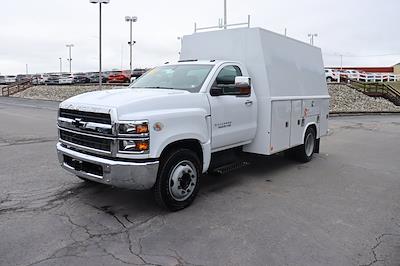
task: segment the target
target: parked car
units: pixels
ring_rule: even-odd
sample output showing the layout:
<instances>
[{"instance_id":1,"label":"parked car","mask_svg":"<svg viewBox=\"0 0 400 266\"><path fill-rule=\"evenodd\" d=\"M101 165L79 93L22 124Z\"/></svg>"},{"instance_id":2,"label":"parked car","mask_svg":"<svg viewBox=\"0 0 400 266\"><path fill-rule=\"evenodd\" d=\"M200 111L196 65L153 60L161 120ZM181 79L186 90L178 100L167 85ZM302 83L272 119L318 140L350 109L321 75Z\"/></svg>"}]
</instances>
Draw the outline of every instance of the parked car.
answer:
<instances>
[{"instance_id":1,"label":"parked car","mask_svg":"<svg viewBox=\"0 0 400 266\"><path fill-rule=\"evenodd\" d=\"M99 74L97 73L98 74L93 74L90 76L89 77L90 83L99 83ZM106 83L107 81L107 77L104 75L102 75L102 83Z\"/></svg>"},{"instance_id":2,"label":"parked car","mask_svg":"<svg viewBox=\"0 0 400 266\"><path fill-rule=\"evenodd\" d=\"M17 82L16 81L16 76L12 75L7 75L6 77L5 75L4 82L5 84L9 84Z\"/></svg>"},{"instance_id":3,"label":"parked car","mask_svg":"<svg viewBox=\"0 0 400 266\"><path fill-rule=\"evenodd\" d=\"M339 77L339 73L335 70L331 69L325 69L325 76L326 80L328 83L331 82L337 82Z\"/></svg>"},{"instance_id":4,"label":"parked car","mask_svg":"<svg viewBox=\"0 0 400 266\"><path fill-rule=\"evenodd\" d=\"M342 73L349 79L357 80L359 77L359 73L360 75L359 71L355 70L344 70Z\"/></svg>"},{"instance_id":5,"label":"parked car","mask_svg":"<svg viewBox=\"0 0 400 266\"><path fill-rule=\"evenodd\" d=\"M366 82L374 82L375 80L375 75L373 73L363 72L365 71L360 71L359 76L359 81Z\"/></svg>"},{"instance_id":6,"label":"parked car","mask_svg":"<svg viewBox=\"0 0 400 266\"><path fill-rule=\"evenodd\" d=\"M108 82L111 83L130 83L130 77L128 77L128 75L121 72L119 73L115 73L108 76Z\"/></svg>"},{"instance_id":7,"label":"parked car","mask_svg":"<svg viewBox=\"0 0 400 266\"><path fill-rule=\"evenodd\" d=\"M398 81L400 80L400 76L393 73L390 73L387 75L388 81L395 82L393 81Z\"/></svg>"},{"instance_id":8,"label":"parked car","mask_svg":"<svg viewBox=\"0 0 400 266\"><path fill-rule=\"evenodd\" d=\"M46 84L46 82L48 79L50 75L48 74L35 74L32 78L32 83L36 85L41 85Z\"/></svg>"},{"instance_id":9,"label":"parked car","mask_svg":"<svg viewBox=\"0 0 400 266\"><path fill-rule=\"evenodd\" d=\"M74 83L79 84L89 83L90 81L90 79L87 74L83 73L77 73L75 74L74 75Z\"/></svg>"},{"instance_id":10,"label":"parked car","mask_svg":"<svg viewBox=\"0 0 400 266\"><path fill-rule=\"evenodd\" d=\"M45 82L46 85L60 85L59 80L61 76L60 74L50 74L46 81Z\"/></svg>"},{"instance_id":11,"label":"parked car","mask_svg":"<svg viewBox=\"0 0 400 266\"><path fill-rule=\"evenodd\" d=\"M0 76L0 85L2 85L6 84L5 81L5 76Z\"/></svg>"},{"instance_id":12,"label":"parked car","mask_svg":"<svg viewBox=\"0 0 400 266\"><path fill-rule=\"evenodd\" d=\"M31 75L20 74L16 76L16 82L21 82L30 80L32 77Z\"/></svg>"},{"instance_id":13,"label":"parked car","mask_svg":"<svg viewBox=\"0 0 400 266\"><path fill-rule=\"evenodd\" d=\"M72 97L59 105L57 154L61 167L82 179L122 188L153 191L156 202L174 212L187 207L193 202L200 188L200 180L205 172L227 173L246 165L249 155L266 156L285 151L289 155L304 163L312 160L313 154L319 152L320 138L328 134L329 96L324 76L321 50L259 28L247 28L196 34L183 37L181 59L178 63L159 66L141 77L126 89L91 92ZM222 57L226 60L212 60ZM191 58L205 59L200 61Z\"/></svg>"},{"instance_id":14,"label":"parked car","mask_svg":"<svg viewBox=\"0 0 400 266\"><path fill-rule=\"evenodd\" d=\"M62 74L59 79L59 83L60 85L73 84L74 82L74 78L73 74Z\"/></svg>"},{"instance_id":15,"label":"parked car","mask_svg":"<svg viewBox=\"0 0 400 266\"><path fill-rule=\"evenodd\" d=\"M143 75L143 74L147 72L147 69L141 69L137 68L133 70L131 76L131 77L136 79L137 78L138 78Z\"/></svg>"}]
</instances>

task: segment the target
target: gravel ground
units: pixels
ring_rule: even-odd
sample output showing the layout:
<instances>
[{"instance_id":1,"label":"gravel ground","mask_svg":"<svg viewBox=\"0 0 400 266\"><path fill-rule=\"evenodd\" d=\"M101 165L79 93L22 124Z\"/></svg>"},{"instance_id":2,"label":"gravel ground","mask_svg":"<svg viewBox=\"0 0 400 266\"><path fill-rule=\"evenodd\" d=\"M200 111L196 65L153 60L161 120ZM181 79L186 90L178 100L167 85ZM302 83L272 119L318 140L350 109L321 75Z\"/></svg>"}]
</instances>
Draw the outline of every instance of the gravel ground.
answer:
<instances>
[{"instance_id":1,"label":"gravel ground","mask_svg":"<svg viewBox=\"0 0 400 266\"><path fill-rule=\"evenodd\" d=\"M76 95L81 94L87 92L99 90L98 84L92 86L88 85L82 86L46 86L40 85L42 86L35 86L30 88L26 90L13 95L13 97L17 97L33 99L41 99L58 101L62 101ZM113 88L117 88L117 85L103 85L102 90L105 90Z\"/></svg>"},{"instance_id":2,"label":"gravel ground","mask_svg":"<svg viewBox=\"0 0 400 266\"><path fill-rule=\"evenodd\" d=\"M331 97L330 102L330 112L364 112L399 111L400 113L400 106L396 106L391 102L383 98L378 97L376 98L368 96L360 92L345 85L329 85L329 93Z\"/></svg>"},{"instance_id":3,"label":"gravel ground","mask_svg":"<svg viewBox=\"0 0 400 266\"><path fill-rule=\"evenodd\" d=\"M330 112L365 112L369 111L373 112L388 111L400 111L400 107L396 106L392 103L382 98L375 98L367 96L345 85L329 85L329 94L332 96L331 101ZM98 90L98 85L92 86L36 86L14 95L14 97L18 97L34 99L43 99L61 101L73 96L86 92ZM115 85L107 85L102 88L107 89L116 88Z\"/></svg>"}]
</instances>

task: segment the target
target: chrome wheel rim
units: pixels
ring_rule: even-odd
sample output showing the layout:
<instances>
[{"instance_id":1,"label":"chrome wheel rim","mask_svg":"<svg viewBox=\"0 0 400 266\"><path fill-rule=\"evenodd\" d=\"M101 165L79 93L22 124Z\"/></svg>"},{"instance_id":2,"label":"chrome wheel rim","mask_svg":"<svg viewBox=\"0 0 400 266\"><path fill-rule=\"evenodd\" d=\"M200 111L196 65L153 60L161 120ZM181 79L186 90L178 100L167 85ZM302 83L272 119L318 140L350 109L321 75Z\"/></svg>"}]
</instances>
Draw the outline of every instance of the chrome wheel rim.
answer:
<instances>
[{"instance_id":1,"label":"chrome wheel rim","mask_svg":"<svg viewBox=\"0 0 400 266\"><path fill-rule=\"evenodd\" d=\"M187 160L185 160L180 162L174 167L170 173L169 178L169 190L170 194L174 200L179 201L183 201L187 199L192 195L197 183L198 178L196 169L193 163Z\"/></svg>"},{"instance_id":2,"label":"chrome wheel rim","mask_svg":"<svg viewBox=\"0 0 400 266\"><path fill-rule=\"evenodd\" d=\"M309 133L306 138L305 145L305 151L307 156L310 157L312 155L314 148L315 140L314 142L314 137L312 133Z\"/></svg>"}]
</instances>

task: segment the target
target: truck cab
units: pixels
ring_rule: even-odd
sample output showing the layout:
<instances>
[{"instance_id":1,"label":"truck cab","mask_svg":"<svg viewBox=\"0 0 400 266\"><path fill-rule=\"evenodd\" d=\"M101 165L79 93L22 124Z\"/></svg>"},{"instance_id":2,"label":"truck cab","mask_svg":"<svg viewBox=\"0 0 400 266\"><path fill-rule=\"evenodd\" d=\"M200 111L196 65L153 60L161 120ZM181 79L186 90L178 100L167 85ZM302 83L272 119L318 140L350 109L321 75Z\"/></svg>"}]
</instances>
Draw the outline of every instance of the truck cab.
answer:
<instances>
[{"instance_id":1,"label":"truck cab","mask_svg":"<svg viewBox=\"0 0 400 266\"><path fill-rule=\"evenodd\" d=\"M232 60L218 59L213 55L204 54L195 47L199 42L198 35L187 39L186 51L182 51L182 60L173 64L168 63L150 70L128 87L87 93L73 97L61 103L58 118L59 141L57 145L58 157L62 167L82 179L137 190L153 189L156 201L162 206L174 212L190 205L198 192L202 174L217 169L232 168L237 153L270 155L285 150L296 155L303 162L311 160L313 153L318 151L320 137L327 132L327 104L329 105L322 61L314 63L314 69L306 68L308 75L317 79L309 90L278 97L273 95L274 89L281 94L286 89L273 88L273 79L266 78L270 73L264 71L271 68L231 55ZM229 30L224 33L234 38L248 31ZM213 36L205 35L200 39L218 42ZM252 33L271 34L258 29L249 29ZM198 59L191 59L193 51L197 51ZM313 94L314 89L325 93ZM220 54L217 45L214 52ZM258 51L245 51L251 54Z\"/></svg>"}]
</instances>

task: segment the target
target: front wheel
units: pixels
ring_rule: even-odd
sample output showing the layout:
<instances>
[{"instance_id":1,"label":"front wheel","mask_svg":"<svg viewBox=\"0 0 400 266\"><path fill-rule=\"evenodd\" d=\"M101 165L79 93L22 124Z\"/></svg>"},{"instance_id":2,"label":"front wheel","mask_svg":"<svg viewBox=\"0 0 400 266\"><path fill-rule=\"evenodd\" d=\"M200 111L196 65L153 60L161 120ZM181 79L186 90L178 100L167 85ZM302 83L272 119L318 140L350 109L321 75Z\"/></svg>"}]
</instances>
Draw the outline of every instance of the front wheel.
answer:
<instances>
[{"instance_id":1,"label":"front wheel","mask_svg":"<svg viewBox=\"0 0 400 266\"><path fill-rule=\"evenodd\" d=\"M297 159L301 162L310 162L313 156L316 142L316 134L315 130L311 127L308 127L306 131L304 140L304 144L297 147L295 151L296 159Z\"/></svg>"},{"instance_id":2,"label":"front wheel","mask_svg":"<svg viewBox=\"0 0 400 266\"><path fill-rule=\"evenodd\" d=\"M201 174L200 161L196 153L188 149L178 149L180 150L172 151L165 156L161 165L159 171L156 183L154 186L154 193L156 201L159 205L172 211L177 211L190 205L196 196L199 189L200 179Z\"/></svg>"}]
</instances>

